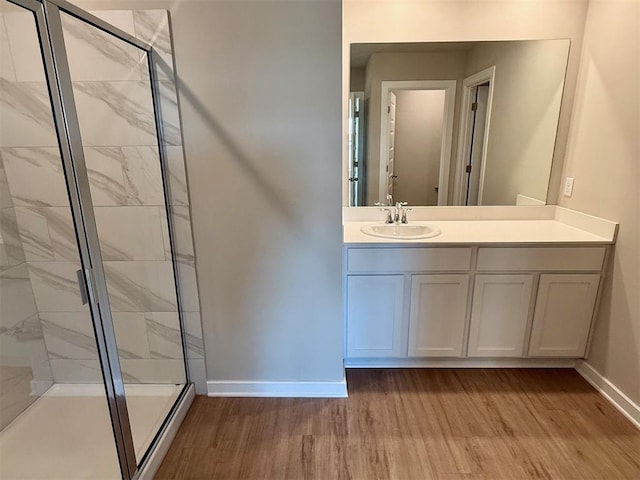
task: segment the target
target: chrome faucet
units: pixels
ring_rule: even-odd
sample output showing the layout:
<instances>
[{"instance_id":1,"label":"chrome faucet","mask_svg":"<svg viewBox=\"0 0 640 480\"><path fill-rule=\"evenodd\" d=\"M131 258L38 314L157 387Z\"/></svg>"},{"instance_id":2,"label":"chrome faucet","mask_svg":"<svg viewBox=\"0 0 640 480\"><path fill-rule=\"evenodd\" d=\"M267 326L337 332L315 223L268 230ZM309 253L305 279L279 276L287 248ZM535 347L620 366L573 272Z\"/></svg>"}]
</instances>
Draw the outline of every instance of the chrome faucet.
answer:
<instances>
[{"instance_id":1,"label":"chrome faucet","mask_svg":"<svg viewBox=\"0 0 640 480\"><path fill-rule=\"evenodd\" d=\"M383 208L379 210L384 211L387 213L385 221L386 224L408 224L407 212L413 210L410 208L406 208L407 202L397 202L394 209L390 208Z\"/></svg>"},{"instance_id":2,"label":"chrome faucet","mask_svg":"<svg viewBox=\"0 0 640 480\"><path fill-rule=\"evenodd\" d=\"M395 207L394 222L395 224L402 223L406 223L406 213L404 212L404 208L407 204L407 202L396 202Z\"/></svg>"},{"instance_id":3,"label":"chrome faucet","mask_svg":"<svg viewBox=\"0 0 640 480\"><path fill-rule=\"evenodd\" d=\"M409 220L407 220L407 213L414 209L410 208L406 208L407 202L396 202L396 209L395 214L393 219L393 223L409 223Z\"/></svg>"}]
</instances>

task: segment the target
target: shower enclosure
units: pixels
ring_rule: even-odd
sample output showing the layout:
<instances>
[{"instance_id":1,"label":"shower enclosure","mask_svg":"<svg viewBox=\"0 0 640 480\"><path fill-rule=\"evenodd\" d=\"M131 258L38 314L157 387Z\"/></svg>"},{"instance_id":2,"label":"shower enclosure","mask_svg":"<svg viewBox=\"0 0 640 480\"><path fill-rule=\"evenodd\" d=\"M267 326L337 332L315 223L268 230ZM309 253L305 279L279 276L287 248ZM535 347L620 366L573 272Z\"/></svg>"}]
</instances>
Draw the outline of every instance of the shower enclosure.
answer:
<instances>
[{"instance_id":1,"label":"shower enclosure","mask_svg":"<svg viewBox=\"0 0 640 480\"><path fill-rule=\"evenodd\" d=\"M0 351L0 478L141 478L153 469L154 456L172 422L179 421L194 394L188 366L203 372L203 352L178 107L167 13L161 10L86 12L63 0L0 0Z\"/></svg>"}]
</instances>

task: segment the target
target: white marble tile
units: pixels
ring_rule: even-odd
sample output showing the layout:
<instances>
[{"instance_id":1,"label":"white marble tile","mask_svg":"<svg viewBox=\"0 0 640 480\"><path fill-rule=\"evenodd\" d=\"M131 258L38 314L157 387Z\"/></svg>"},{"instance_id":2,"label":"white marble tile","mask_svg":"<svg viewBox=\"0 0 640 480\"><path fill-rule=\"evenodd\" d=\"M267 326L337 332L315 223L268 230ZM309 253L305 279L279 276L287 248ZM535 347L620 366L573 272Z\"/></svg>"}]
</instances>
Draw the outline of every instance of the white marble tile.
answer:
<instances>
[{"instance_id":1,"label":"white marble tile","mask_svg":"<svg viewBox=\"0 0 640 480\"><path fill-rule=\"evenodd\" d=\"M121 147L85 147L84 152L89 181L92 200L94 206L106 206L127 205L127 198L125 188L124 173L123 169L127 160L124 152Z\"/></svg>"},{"instance_id":2,"label":"white marble tile","mask_svg":"<svg viewBox=\"0 0 640 480\"><path fill-rule=\"evenodd\" d=\"M2 148L3 161L9 187L11 191L14 206L68 206L69 202L64 174L58 148Z\"/></svg>"},{"instance_id":3,"label":"white marble tile","mask_svg":"<svg viewBox=\"0 0 640 480\"><path fill-rule=\"evenodd\" d=\"M91 315L89 312L40 312L40 316L45 342L50 359L98 360L97 348Z\"/></svg>"},{"instance_id":4,"label":"white marble tile","mask_svg":"<svg viewBox=\"0 0 640 480\"><path fill-rule=\"evenodd\" d=\"M5 328L9 328L37 314L37 309L26 264L22 264L13 268L0 273L0 331Z\"/></svg>"},{"instance_id":5,"label":"white marble tile","mask_svg":"<svg viewBox=\"0 0 640 480\"><path fill-rule=\"evenodd\" d=\"M112 315L119 355L121 359L147 359L151 358L144 314L141 312L113 312Z\"/></svg>"},{"instance_id":6,"label":"white marble tile","mask_svg":"<svg viewBox=\"0 0 640 480\"><path fill-rule=\"evenodd\" d=\"M41 82L45 80L39 41L34 16L29 12L23 9L14 9L4 13L5 26L13 62L16 80L20 82Z\"/></svg>"},{"instance_id":7,"label":"white marble tile","mask_svg":"<svg viewBox=\"0 0 640 480\"><path fill-rule=\"evenodd\" d=\"M38 310L42 312L71 312L75 311L86 312L88 307L82 303L77 280L76 271L80 268L79 264L71 262L29 262L28 265L31 282Z\"/></svg>"},{"instance_id":8,"label":"white marble tile","mask_svg":"<svg viewBox=\"0 0 640 480\"><path fill-rule=\"evenodd\" d=\"M165 205L160 162L156 147L146 147L85 147L85 156L94 206L137 205Z\"/></svg>"},{"instance_id":9,"label":"white marble tile","mask_svg":"<svg viewBox=\"0 0 640 480\"><path fill-rule=\"evenodd\" d=\"M165 144L175 146L182 145L178 100L175 83L168 81L161 81L157 83L160 96L159 100L159 104L162 121L164 138Z\"/></svg>"},{"instance_id":10,"label":"white marble tile","mask_svg":"<svg viewBox=\"0 0 640 480\"><path fill-rule=\"evenodd\" d=\"M159 78L164 79L173 79L173 61L168 12L165 10L144 10L133 12L136 35L137 37L153 46L163 62L169 69L158 69Z\"/></svg>"},{"instance_id":11,"label":"white marble tile","mask_svg":"<svg viewBox=\"0 0 640 480\"><path fill-rule=\"evenodd\" d=\"M167 161L169 173L169 188L170 196L169 203L172 205L188 205L189 203L185 165L183 151L181 146L166 146L165 148L167 155Z\"/></svg>"},{"instance_id":12,"label":"white marble tile","mask_svg":"<svg viewBox=\"0 0 640 480\"><path fill-rule=\"evenodd\" d=\"M0 77L0 109L2 113L0 117L0 147L57 147L58 143L53 121L51 105L47 87L45 83L22 83L10 82Z\"/></svg>"},{"instance_id":13,"label":"white marble tile","mask_svg":"<svg viewBox=\"0 0 640 480\"><path fill-rule=\"evenodd\" d=\"M16 215L26 259L30 261L54 261L55 257L53 251L51 238L49 232L47 217L39 211L42 209L27 207L18 207L16 210Z\"/></svg>"},{"instance_id":14,"label":"white marble tile","mask_svg":"<svg viewBox=\"0 0 640 480\"><path fill-rule=\"evenodd\" d=\"M74 92L83 142L87 146L156 146L157 142L152 100L151 93L148 82L135 81L116 81L104 82L76 81L74 85Z\"/></svg>"},{"instance_id":15,"label":"white marble tile","mask_svg":"<svg viewBox=\"0 0 640 480\"><path fill-rule=\"evenodd\" d=\"M4 13L0 13L0 77L13 82L16 81L15 71L7 33L5 25Z\"/></svg>"},{"instance_id":16,"label":"white marble tile","mask_svg":"<svg viewBox=\"0 0 640 480\"><path fill-rule=\"evenodd\" d=\"M187 344L187 354L189 359L199 359L204 358L204 347L202 330L200 312L183 312L183 321Z\"/></svg>"},{"instance_id":17,"label":"white marble tile","mask_svg":"<svg viewBox=\"0 0 640 480\"><path fill-rule=\"evenodd\" d=\"M122 148L126 160L123 166L126 196L128 205L165 205L165 201L164 194L160 161L157 148L153 147L141 147L137 148Z\"/></svg>"},{"instance_id":18,"label":"white marble tile","mask_svg":"<svg viewBox=\"0 0 640 480\"><path fill-rule=\"evenodd\" d=\"M151 358L162 359L178 359L183 358L182 340L180 332L180 326L177 312L145 312L145 318Z\"/></svg>"},{"instance_id":19,"label":"white marble tile","mask_svg":"<svg viewBox=\"0 0 640 480\"><path fill-rule=\"evenodd\" d=\"M49 358L48 353L46 358L40 362L32 364L33 380L38 383L33 386L35 394L40 395L46 391L50 387L53 382L53 375Z\"/></svg>"},{"instance_id":20,"label":"white marble tile","mask_svg":"<svg viewBox=\"0 0 640 480\"><path fill-rule=\"evenodd\" d=\"M10 208L14 206L4 167L4 163L2 157L2 149L0 149L0 209Z\"/></svg>"},{"instance_id":21,"label":"white marble tile","mask_svg":"<svg viewBox=\"0 0 640 480\"><path fill-rule=\"evenodd\" d=\"M165 256L161 224L160 213L157 207L131 206L133 207L98 207L94 209L103 261L159 260L164 260Z\"/></svg>"},{"instance_id":22,"label":"white marble tile","mask_svg":"<svg viewBox=\"0 0 640 480\"><path fill-rule=\"evenodd\" d=\"M167 211L165 207L157 207L159 211L159 215L161 223L161 228L164 250L166 260L172 261L171 248L171 241L169 235L168 222L167 215ZM175 251L176 255L177 255L177 250Z\"/></svg>"},{"instance_id":23,"label":"white marble tile","mask_svg":"<svg viewBox=\"0 0 640 480\"><path fill-rule=\"evenodd\" d=\"M204 359L189 359L188 362L190 381L194 383L195 388L198 395L207 395L207 389L206 380L207 382L205 363Z\"/></svg>"},{"instance_id":24,"label":"white marble tile","mask_svg":"<svg viewBox=\"0 0 640 480\"><path fill-rule=\"evenodd\" d=\"M52 359L50 362L55 383L103 383L103 377L98 360L80 360L58 359Z\"/></svg>"},{"instance_id":25,"label":"white marble tile","mask_svg":"<svg viewBox=\"0 0 640 480\"><path fill-rule=\"evenodd\" d=\"M137 261L135 262L104 262L111 307L115 311L143 312L148 311L164 312L177 310L172 262L164 261L147 262Z\"/></svg>"},{"instance_id":26,"label":"white marble tile","mask_svg":"<svg viewBox=\"0 0 640 480\"><path fill-rule=\"evenodd\" d=\"M144 359L124 359L120 361L123 375L123 380L128 383L166 383L181 384L186 383L186 377L184 364L183 360L173 359L154 359L150 360Z\"/></svg>"},{"instance_id":27,"label":"white marble tile","mask_svg":"<svg viewBox=\"0 0 640 480\"><path fill-rule=\"evenodd\" d=\"M105 21L131 35L136 36L135 26L133 20L133 12L130 10L89 10L89 13Z\"/></svg>"},{"instance_id":28,"label":"white marble tile","mask_svg":"<svg viewBox=\"0 0 640 480\"><path fill-rule=\"evenodd\" d=\"M19 232L14 208L0 209L0 272L24 263L25 257Z\"/></svg>"},{"instance_id":29,"label":"white marble tile","mask_svg":"<svg viewBox=\"0 0 640 480\"><path fill-rule=\"evenodd\" d=\"M33 378L32 372L29 367L13 367L0 365L0 432L31 404L38 398L31 394L31 390L30 386Z\"/></svg>"},{"instance_id":30,"label":"white marble tile","mask_svg":"<svg viewBox=\"0 0 640 480\"><path fill-rule=\"evenodd\" d=\"M139 49L78 19L63 13L62 22L72 81L94 81L143 80L141 68ZM123 30L130 32L134 30L133 19L133 11L106 11L102 15L107 22Z\"/></svg>"},{"instance_id":31,"label":"white marble tile","mask_svg":"<svg viewBox=\"0 0 640 480\"><path fill-rule=\"evenodd\" d=\"M179 262L177 264L180 290L181 294L181 308L185 311L200 311L198 292L198 288L195 268L193 263Z\"/></svg>"},{"instance_id":32,"label":"white marble tile","mask_svg":"<svg viewBox=\"0 0 640 480\"><path fill-rule=\"evenodd\" d=\"M69 207L46 207L42 208L22 207L16 207L16 214L26 256L28 261L65 261L79 262L79 255L75 229Z\"/></svg>"},{"instance_id":33,"label":"white marble tile","mask_svg":"<svg viewBox=\"0 0 640 480\"><path fill-rule=\"evenodd\" d=\"M35 315L9 328L2 329L0 336L0 364L11 366L31 366L38 363L47 358L46 348L44 344L42 330L38 316Z\"/></svg>"},{"instance_id":34,"label":"white marble tile","mask_svg":"<svg viewBox=\"0 0 640 480\"><path fill-rule=\"evenodd\" d=\"M182 262L191 263L195 260L192 237L189 211L189 207L178 206L174 206L169 208L173 222L174 246L174 251L177 260ZM169 240L169 234L167 226L167 220L164 208L159 206L162 223L162 229L165 248L165 256L167 260L171 260L171 244Z\"/></svg>"}]
</instances>

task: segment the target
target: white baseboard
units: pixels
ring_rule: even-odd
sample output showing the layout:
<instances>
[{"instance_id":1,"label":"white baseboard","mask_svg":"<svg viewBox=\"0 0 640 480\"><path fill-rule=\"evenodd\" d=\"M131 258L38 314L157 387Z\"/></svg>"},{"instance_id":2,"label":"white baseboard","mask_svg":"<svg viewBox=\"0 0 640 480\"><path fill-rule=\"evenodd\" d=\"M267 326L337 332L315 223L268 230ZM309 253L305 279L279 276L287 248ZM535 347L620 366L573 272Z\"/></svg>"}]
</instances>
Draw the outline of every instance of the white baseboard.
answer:
<instances>
[{"instance_id":1,"label":"white baseboard","mask_svg":"<svg viewBox=\"0 0 640 480\"><path fill-rule=\"evenodd\" d=\"M518 358L398 358L394 359L382 358L378 359L374 358L348 358L344 360L345 368L575 368L575 359Z\"/></svg>"},{"instance_id":2,"label":"white baseboard","mask_svg":"<svg viewBox=\"0 0 640 480\"><path fill-rule=\"evenodd\" d=\"M344 377L341 381L329 382L308 382L304 381L298 382L293 381L287 382L253 381L207 381L207 386L208 396L213 397L282 397L305 398L347 398L347 387L346 380Z\"/></svg>"},{"instance_id":3,"label":"white baseboard","mask_svg":"<svg viewBox=\"0 0 640 480\"><path fill-rule=\"evenodd\" d=\"M636 404L612 383L585 361L578 361L575 367L579 374L588 382L600 393L619 411L640 430L640 405Z\"/></svg>"}]
</instances>

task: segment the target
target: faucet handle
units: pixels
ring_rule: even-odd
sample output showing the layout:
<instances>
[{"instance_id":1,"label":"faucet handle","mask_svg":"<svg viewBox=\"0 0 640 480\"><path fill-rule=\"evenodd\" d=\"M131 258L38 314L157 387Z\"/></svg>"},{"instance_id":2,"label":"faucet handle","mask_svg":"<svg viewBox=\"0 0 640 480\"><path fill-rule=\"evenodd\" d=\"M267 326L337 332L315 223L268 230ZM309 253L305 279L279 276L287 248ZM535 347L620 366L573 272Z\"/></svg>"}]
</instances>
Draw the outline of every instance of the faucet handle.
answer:
<instances>
[{"instance_id":1,"label":"faucet handle","mask_svg":"<svg viewBox=\"0 0 640 480\"><path fill-rule=\"evenodd\" d=\"M392 208L380 208L379 210L387 213L385 221L385 223L389 224L394 223L393 218Z\"/></svg>"},{"instance_id":2,"label":"faucet handle","mask_svg":"<svg viewBox=\"0 0 640 480\"><path fill-rule=\"evenodd\" d=\"M407 212L411 211L414 209L412 208L404 208L403 211L401 221L401 223L406 224L408 223L407 216Z\"/></svg>"}]
</instances>

